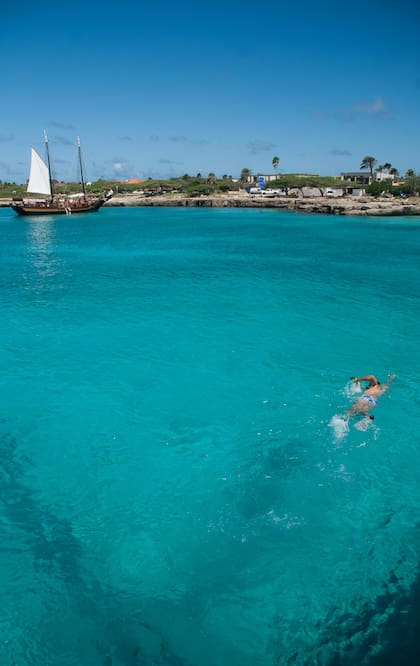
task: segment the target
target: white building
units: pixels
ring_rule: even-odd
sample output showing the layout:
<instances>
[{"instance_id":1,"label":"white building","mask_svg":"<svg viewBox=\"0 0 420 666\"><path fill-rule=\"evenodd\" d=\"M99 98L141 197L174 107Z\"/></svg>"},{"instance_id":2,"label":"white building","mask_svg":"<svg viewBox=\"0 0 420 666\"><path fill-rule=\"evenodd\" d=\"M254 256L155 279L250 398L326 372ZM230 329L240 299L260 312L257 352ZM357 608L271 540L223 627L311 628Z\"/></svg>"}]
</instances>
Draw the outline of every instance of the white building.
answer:
<instances>
[{"instance_id":1,"label":"white building","mask_svg":"<svg viewBox=\"0 0 420 666\"><path fill-rule=\"evenodd\" d=\"M395 179L395 178L394 174L382 171L377 171L374 176L374 180L378 182L382 182L386 180L390 181L393 183Z\"/></svg>"}]
</instances>

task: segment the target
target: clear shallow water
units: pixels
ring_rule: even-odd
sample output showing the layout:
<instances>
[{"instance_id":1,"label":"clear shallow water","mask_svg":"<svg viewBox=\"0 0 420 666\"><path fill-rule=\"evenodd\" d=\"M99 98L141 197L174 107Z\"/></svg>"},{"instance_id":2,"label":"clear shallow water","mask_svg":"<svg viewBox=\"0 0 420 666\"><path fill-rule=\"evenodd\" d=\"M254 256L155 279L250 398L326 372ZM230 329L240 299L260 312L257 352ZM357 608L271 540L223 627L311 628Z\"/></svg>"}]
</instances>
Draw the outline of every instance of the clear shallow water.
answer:
<instances>
[{"instance_id":1,"label":"clear shallow water","mask_svg":"<svg viewBox=\"0 0 420 666\"><path fill-rule=\"evenodd\" d=\"M258 210L109 209L83 218L19 219L9 210L0 210L0 303L2 316L0 357L1 553L0 664L86 666L169 665L390 664L414 654L419 608L419 499L418 432L420 428L418 380L420 220L312 217ZM375 411L375 423L365 432L330 427L353 400L348 377L370 371L383 380L390 371L398 377Z\"/></svg>"}]
</instances>

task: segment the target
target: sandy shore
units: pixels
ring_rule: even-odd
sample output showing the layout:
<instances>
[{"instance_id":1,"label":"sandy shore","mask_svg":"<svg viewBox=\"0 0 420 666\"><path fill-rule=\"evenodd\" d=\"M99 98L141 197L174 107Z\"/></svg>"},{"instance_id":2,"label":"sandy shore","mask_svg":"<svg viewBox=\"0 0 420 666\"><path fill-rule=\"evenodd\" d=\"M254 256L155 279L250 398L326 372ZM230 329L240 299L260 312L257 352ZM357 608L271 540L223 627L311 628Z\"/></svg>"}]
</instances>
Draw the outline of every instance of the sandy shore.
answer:
<instances>
[{"instance_id":1,"label":"sandy shore","mask_svg":"<svg viewBox=\"0 0 420 666\"><path fill-rule=\"evenodd\" d=\"M149 196L135 195L115 196L105 205L109 207L152 206L179 207L228 207L251 208L276 208L315 214L324 214L354 216L420 216L420 198L411 198L401 199L384 197L375 199L371 197L304 198L286 197L267 198L260 195L253 196L246 193L231 192L222 195L218 194L208 196L190 197L180 194L170 194Z\"/></svg>"}]
</instances>

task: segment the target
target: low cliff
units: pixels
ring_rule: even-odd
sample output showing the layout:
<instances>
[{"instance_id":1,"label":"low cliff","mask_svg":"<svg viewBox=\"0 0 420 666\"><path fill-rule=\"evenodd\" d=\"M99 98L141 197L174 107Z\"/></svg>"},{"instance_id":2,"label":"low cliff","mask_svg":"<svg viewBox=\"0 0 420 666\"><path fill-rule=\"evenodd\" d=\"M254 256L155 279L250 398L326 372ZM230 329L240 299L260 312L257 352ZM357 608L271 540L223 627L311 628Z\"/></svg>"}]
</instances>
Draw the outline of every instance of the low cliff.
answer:
<instances>
[{"instance_id":1,"label":"low cliff","mask_svg":"<svg viewBox=\"0 0 420 666\"><path fill-rule=\"evenodd\" d=\"M328 198L324 197L312 198L276 197L270 198L245 194L229 193L225 195L214 195L194 197L188 197L184 195L172 195L168 194L151 196L131 195L115 196L105 205L109 207L127 206L206 207L272 208L317 214L356 216L403 216L420 215L420 198L398 199L394 198L348 197Z\"/></svg>"}]
</instances>

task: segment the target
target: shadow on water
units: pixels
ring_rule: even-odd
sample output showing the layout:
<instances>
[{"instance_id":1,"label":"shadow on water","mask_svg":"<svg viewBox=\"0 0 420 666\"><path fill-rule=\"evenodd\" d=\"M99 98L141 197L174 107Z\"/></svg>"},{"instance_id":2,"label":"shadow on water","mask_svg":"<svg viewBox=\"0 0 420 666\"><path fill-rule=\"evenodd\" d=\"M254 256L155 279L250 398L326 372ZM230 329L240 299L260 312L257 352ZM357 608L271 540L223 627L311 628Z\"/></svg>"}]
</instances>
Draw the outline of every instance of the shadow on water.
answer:
<instances>
[{"instance_id":1,"label":"shadow on water","mask_svg":"<svg viewBox=\"0 0 420 666\"><path fill-rule=\"evenodd\" d=\"M410 666L418 662L420 626L420 573L418 573L409 593L399 593L393 594L387 591L377 599L375 606L365 609L356 622L353 618L353 629L349 628L342 650L338 651L326 662L327 666L349 666L356 663L362 666Z\"/></svg>"},{"instance_id":2,"label":"shadow on water","mask_svg":"<svg viewBox=\"0 0 420 666\"><path fill-rule=\"evenodd\" d=\"M360 599L353 599L349 611L344 613L341 608L332 608L328 616L318 623L314 632L309 629L305 638L306 628L296 626L288 635L293 635L297 645L301 638L303 647L292 650L294 639L285 643L283 633L288 628L279 617L275 632L278 638L272 642L273 663L280 665L287 664L298 666L317 664L324 666L393 666L410 666L418 662L420 627L420 570L408 592L405 584L392 569L383 585L382 595L377 596L374 603L368 603ZM263 454L259 460L260 472L252 474L241 485L230 492L229 499L248 520L266 514L269 506L279 502L282 493L275 496L262 478L268 470L273 477L278 473L283 483L290 477L300 473L303 459L307 462L308 454L305 440L287 437L268 440L263 448ZM391 521L393 513L391 512L384 518L384 527ZM313 643L307 640L311 632L313 637ZM312 457L309 464L313 464L316 458Z\"/></svg>"},{"instance_id":3,"label":"shadow on water","mask_svg":"<svg viewBox=\"0 0 420 666\"><path fill-rule=\"evenodd\" d=\"M120 604L116 591L108 590L86 570L83 564L83 543L75 536L71 522L57 516L50 507L43 506L37 501L35 494L25 481L32 462L20 454L16 440L10 433L0 435L0 499L4 516L14 529L24 535L25 551L32 555L36 580L30 579L27 585L32 589L38 585L38 574L48 582L48 595L57 587L57 599L43 599L45 612L38 625L31 616L32 635L28 636L22 619L22 633L25 643L20 638L18 646L10 635L3 642L0 658L4 666L20 663L24 653L25 665L34 666L62 663L77 664L83 660L93 666L135 666L153 664L180 666L187 663L171 651L167 640L160 630L144 621L140 608L143 600ZM15 623L13 628L18 636L21 628ZM67 600L62 598L63 586ZM3 597L3 611L7 601ZM8 552L7 547L3 546L3 552ZM67 639L68 644L60 644Z\"/></svg>"},{"instance_id":4,"label":"shadow on water","mask_svg":"<svg viewBox=\"0 0 420 666\"><path fill-rule=\"evenodd\" d=\"M409 593L398 592L394 594L387 591L377 599L375 605L363 605L357 614L352 612L342 613L332 612L333 617L328 618L324 624L318 627L319 637L314 645L302 649L290 650L287 655L280 649L272 648L277 655L272 662L279 666L310 666L315 665L326 666L412 666L418 661L420 622L420 575L418 575ZM279 646L281 643L281 632L279 632Z\"/></svg>"},{"instance_id":5,"label":"shadow on water","mask_svg":"<svg viewBox=\"0 0 420 666\"><path fill-rule=\"evenodd\" d=\"M310 650L297 650L288 657L278 653L277 662L278 666L285 664L297 666L310 666L315 663L324 666L394 666L411 666L418 662L419 635L420 629L420 575L418 574L409 592L405 593L400 590L394 593L388 590L387 584L384 593L378 597L374 605L363 604L357 613L339 613L335 610L323 625L319 627L319 638Z\"/></svg>"}]
</instances>

